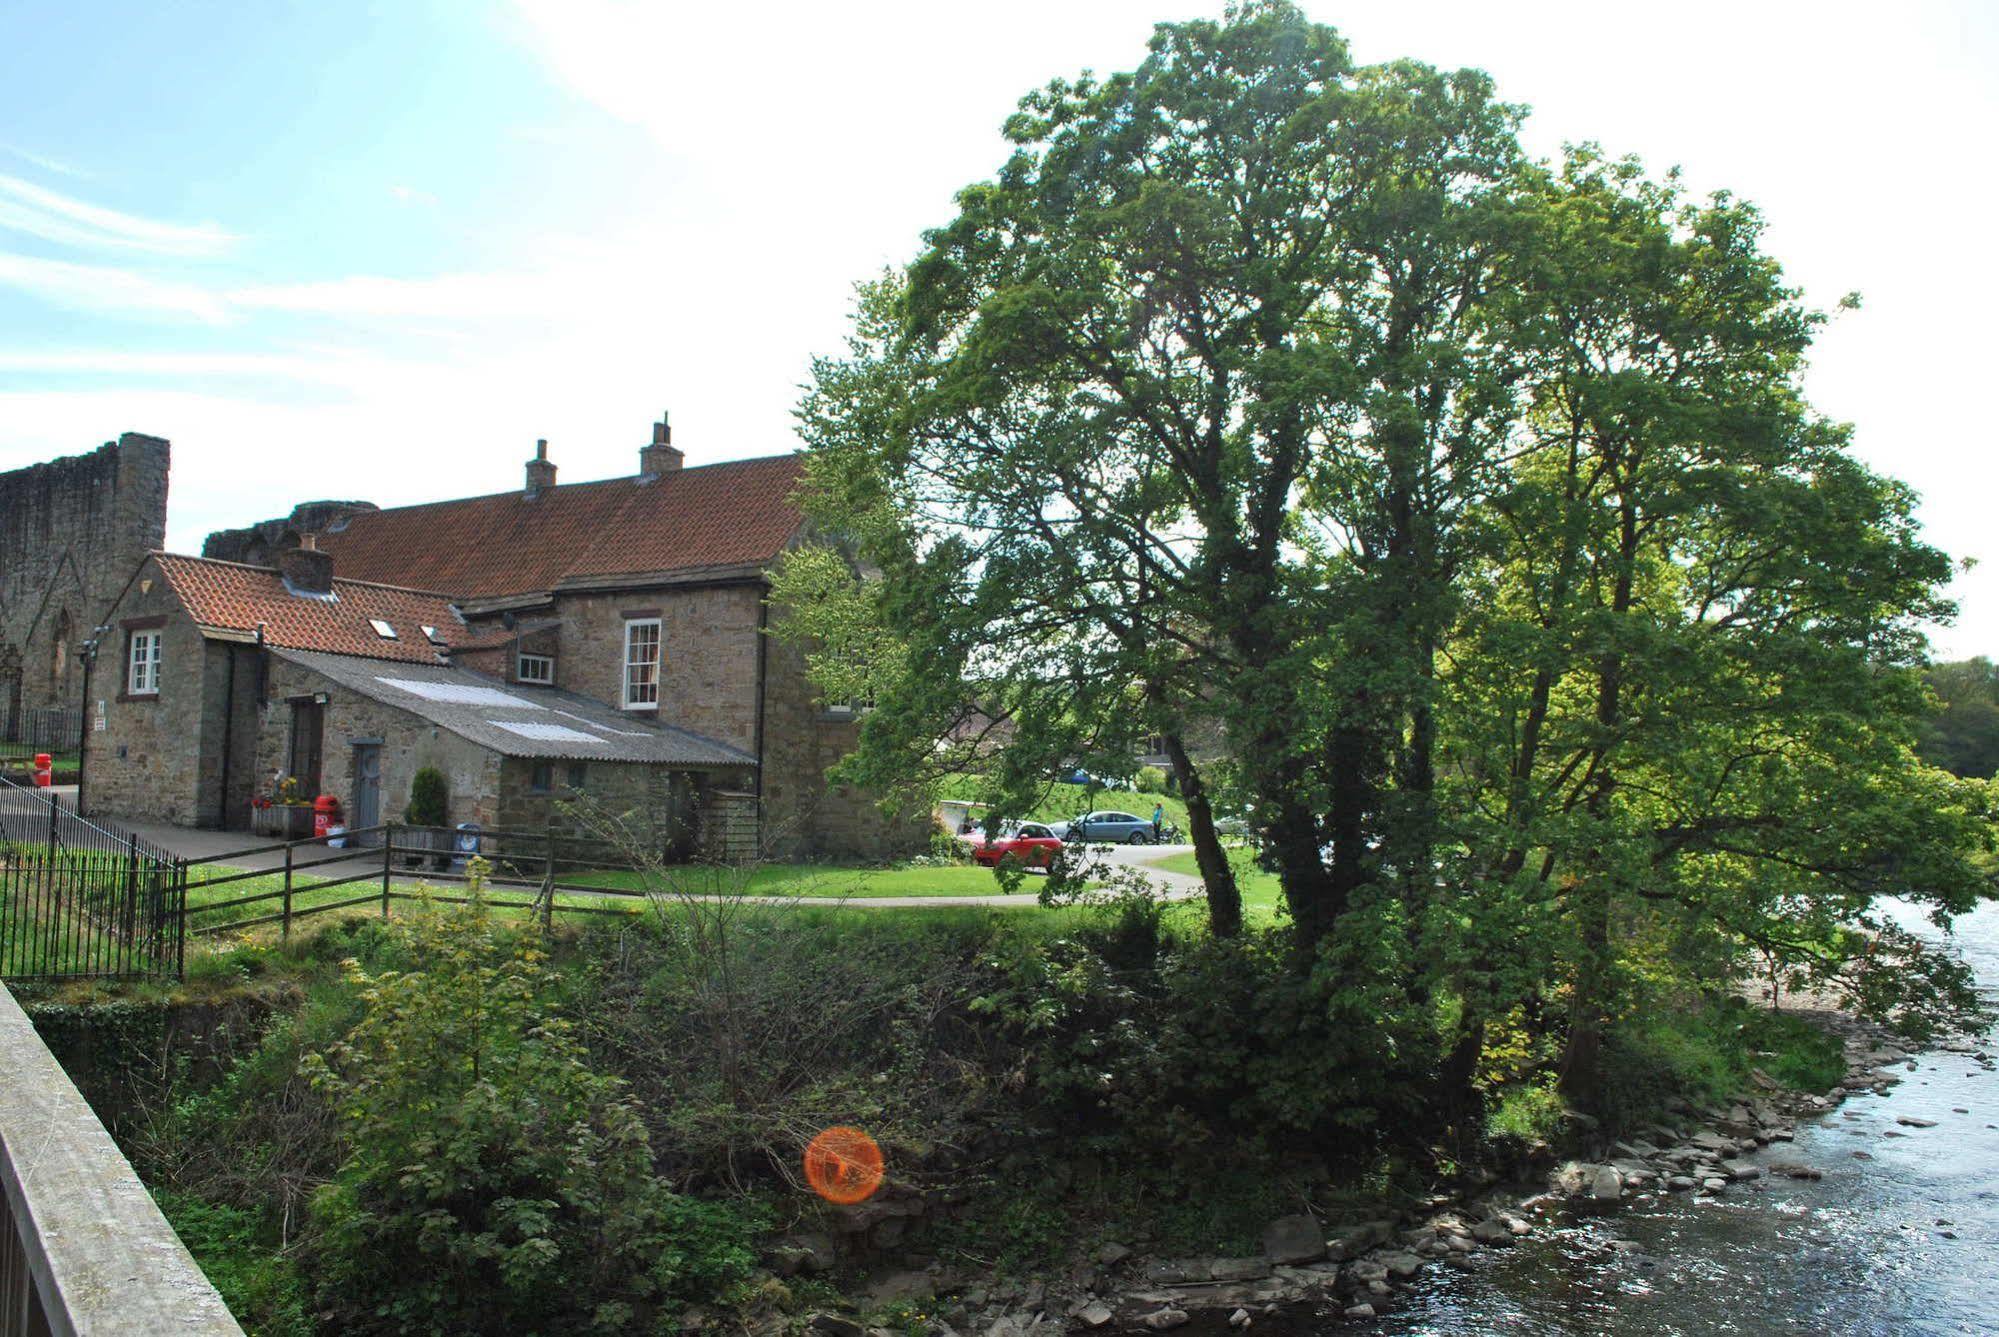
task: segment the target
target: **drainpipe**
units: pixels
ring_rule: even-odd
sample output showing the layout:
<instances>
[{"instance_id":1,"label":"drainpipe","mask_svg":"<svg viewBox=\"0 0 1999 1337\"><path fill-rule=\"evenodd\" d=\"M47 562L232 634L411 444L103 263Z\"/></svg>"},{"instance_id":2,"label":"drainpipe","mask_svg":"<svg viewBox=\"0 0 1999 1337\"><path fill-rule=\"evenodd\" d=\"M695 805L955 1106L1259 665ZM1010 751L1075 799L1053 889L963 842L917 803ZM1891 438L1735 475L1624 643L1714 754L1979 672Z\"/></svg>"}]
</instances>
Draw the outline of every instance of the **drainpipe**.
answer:
<instances>
[{"instance_id":1,"label":"drainpipe","mask_svg":"<svg viewBox=\"0 0 1999 1337\"><path fill-rule=\"evenodd\" d=\"M233 643L224 642L227 665L225 692L225 708L218 813L219 830L229 830L231 764L233 749L233 724L237 655Z\"/></svg>"},{"instance_id":2,"label":"drainpipe","mask_svg":"<svg viewBox=\"0 0 1999 1337\"><path fill-rule=\"evenodd\" d=\"M94 628L90 639L83 643L84 655L81 690L82 700L82 735L79 743L77 809L80 814L85 810L85 783L87 767L87 756L94 716L91 706L91 680L101 638L111 630L107 623Z\"/></svg>"},{"instance_id":3,"label":"drainpipe","mask_svg":"<svg viewBox=\"0 0 1999 1337\"><path fill-rule=\"evenodd\" d=\"M754 754L757 761L753 791L757 801L756 838L758 851L763 851L764 821L763 796L764 792L766 675L770 587L766 581L761 586L758 628Z\"/></svg>"}]
</instances>

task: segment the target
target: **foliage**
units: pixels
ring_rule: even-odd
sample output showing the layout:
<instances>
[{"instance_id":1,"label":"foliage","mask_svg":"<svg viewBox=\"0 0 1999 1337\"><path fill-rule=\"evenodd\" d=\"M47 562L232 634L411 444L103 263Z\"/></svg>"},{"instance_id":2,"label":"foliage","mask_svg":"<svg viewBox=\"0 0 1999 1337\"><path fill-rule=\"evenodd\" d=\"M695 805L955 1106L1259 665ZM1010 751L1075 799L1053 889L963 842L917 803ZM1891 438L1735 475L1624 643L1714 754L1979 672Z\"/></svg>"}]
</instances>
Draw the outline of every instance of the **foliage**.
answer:
<instances>
[{"instance_id":1,"label":"foliage","mask_svg":"<svg viewBox=\"0 0 1999 1337\"><path fill-rule=\"evenodd\" d=\"M1924 726L1919 747L1923 758L1929 763L1963 777L1988 779L1999 773L1999 672L1989 659L1981 656L1967 661L1931 665L1924 679L1937 700L1937 710Z\"/></svg>"},{"instance_id":2,"label":"foliage","mask_svg":"<svg viewBox=\"0 0 1999 1337\"><path fill-rule=\"evenodd\" d=\"M1152 766L1140 767L1135 778L1135 786L1142 793L1164 795L1167 788L1167 775L1163 769Z\"/></svg>"},{"instance_id":3,"label":"foliage","mask_svg":"<svg viewBox=\"0 0 1999 1337\"><path fill-rule=\"evenodd\" d=\"M426 908L392 929L412 961L409 969L351 974L365 1011L345 1039L305 1064L340 1116L347 1157L312 1202L320 1232L310 1256L317 1304L352 1329L445 1331L494 1327L623 1328L649 1306L745 1272L753 1259L743 1217L683 1201L653 1176L645 1124L618 1081L592 1070L569 1022L560 1015L560 983L536 947L498 931L484 911L475 877L468 908Z\"/></svg>"},{"instance_id":4,"label":"foliage","mask_svg":"<svg viewBox=\"0 0 1999 1337\"><path fill-rule=\"evenodd\" d=\"M427 827L443 827L448 822L448 781L441 771L433 767L424 767L417 770L411 779L409 803L405 811L405 821L412 826Z\"/></svg>"},{"instance_id":5,"label":"foliage","mask_svg":"<svg viewBox=\"0 0 1999 1337\"><path fill-rule=\"evenodd\" d=\"M315 1330L306 1305L306 1289L293 1260L276 1250L263 1225L264 1214L167 1190L155 1190L153 1195L176 1232L250 1337L310 1337Z\"/></svg>"},{"instance_id":6,"label":"foliage","mask_svg":"<svg viewBox=\"0 0 1999 1337\"><path fill-rule=\"evenodd\" d=\"M1935 974L1870 970L1866 916L1882 896L1909 896L1947 919L1994 892L1979 863L1993 845L1994 790L1921 763L1923 622L1947 616L1948 558L1923 540L1909 489L1868 469L1802 395L1802 368L1822 319L1786 283L1754 207L1580 145L1535 162L1489 77L1404 61L1358 66L1337 34L1280 0L1250 0L1218 20L1161 25L1135 71L1055 82L1026 96L1005 128L1013 150L992 179L968 187L910 265L862 288L847 354L820 360L800 410L813 518L842 546L802 550L778 582L793 636L866 668L878 702L844 774L886 790L968 762L951 744L972 700L1014 732L981 739L989 798L1018 812L1057 763L1132 754L1137 737L1217 726L1227 740L1229 783L1289 910L1290 962L1388 1046L1451 999L1432 1118L1474 1099L1487 1030L1516 1015L1559 1048L1565 1098L1603 1108L1612 1074L1647 1047L1609 1052L1609 1033L1648 989L1767 969L1846 991L1872 1011L1939 1024L1969 996ZM1197 767L1187 794L1214 933L1238 932L1242 903ZM1380 946L1397 969L1385 984L1358 943Z\"/></svg>"}]
</instances>

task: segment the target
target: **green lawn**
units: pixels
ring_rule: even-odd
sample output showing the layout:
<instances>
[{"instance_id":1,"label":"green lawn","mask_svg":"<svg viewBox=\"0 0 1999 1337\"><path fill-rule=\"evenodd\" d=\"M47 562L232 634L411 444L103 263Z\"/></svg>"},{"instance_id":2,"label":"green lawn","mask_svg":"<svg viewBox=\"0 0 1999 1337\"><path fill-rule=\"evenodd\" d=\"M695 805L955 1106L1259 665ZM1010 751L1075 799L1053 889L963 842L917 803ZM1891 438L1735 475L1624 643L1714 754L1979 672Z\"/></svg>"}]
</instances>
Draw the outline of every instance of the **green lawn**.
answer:
<instances>
[{"instance_id":1,"label":"green lawn","mask_svg":"<svg viewBox=\"0 0 1999 1337\"><path fill-rule=\"evenodd\" d=\"M992 870L971 865L874 867L864 868L809 864L771 864L755 870L744 885L738 873L696 866L667 871L674 884L660 889L682 894L742 894L758 896L839 898L852 897L985 896L1004 892ZM565 876L565 884L624 890L645 889L641 875L626 871L606 871ZM1030 902L1039 884L1031 879L1018 894Z\"/></svg>"},{"instance_id":2,"label":"green lawn","mask_svg":"<svg viewBox=\"0 0 1999 1337\"><path fill-rule=\"evenodd\" d=\"M1231 846L1230 859L1235 871L1246 914L1253 920L1268 920L1280 913L1284 901L1278 876L1255 867L1255 850L1245 846ZM1195 853L1188 851L1149 861L1150 866L1171 872L1200 876Z\"/></svg>"},{"instance_id":3,"label":"green lawn","mask_svg":"<svg viewBox=\"0 0 1999 1337\"><path fill-rule=\"evenodd\" d=\"M1130 790L1088 790L1082 786L1050 781L1030 812L1016 815L1021 820L1049 822L1067 820L1083 813L1098 810L1124 811L1148 818L1155 802L1163 806L1167 820L1185 831L1188 824L1184 801L1176 795L1144 793ZM948 778L939 787L937 798L979 802L983 776L962 773Z\"/></svg>"}]
</instances>

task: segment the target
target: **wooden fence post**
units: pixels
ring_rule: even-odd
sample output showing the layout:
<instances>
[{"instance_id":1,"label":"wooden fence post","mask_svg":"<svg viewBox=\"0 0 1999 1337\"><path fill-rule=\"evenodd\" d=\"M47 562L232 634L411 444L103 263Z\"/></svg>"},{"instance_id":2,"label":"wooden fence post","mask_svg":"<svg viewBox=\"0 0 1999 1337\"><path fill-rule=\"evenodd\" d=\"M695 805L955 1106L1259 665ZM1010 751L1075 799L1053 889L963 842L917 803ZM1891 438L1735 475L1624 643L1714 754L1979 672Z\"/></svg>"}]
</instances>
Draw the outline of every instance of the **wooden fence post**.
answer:
<instances>
[{"instance_id":1,"label":"wooden fence post","mask_svg":"<svg viewBox=\"0 0 1999 1337\"><path fill-rule=\"evenodd\" d=\"M556 836L554 829L551 825L545 830L546 850L545 871L542 892L542 927L545 938L551 936L555 894L556 870L555 848Z\"/></svg>"},{"instance_id":2,"label":"wooden fence post","mask_svg":"<svg viewBox=\"0 0 1999 1337\"><path fill-rule=\"evenodd\" d=\"M293 905L293 876L294 846L288 841L284 851L283 885L282 892L282 917L281 940L288 943L291 925Z\"/></svg>"},{"instance_id":3,"label":"wooden fence post","mask_svg":"<svg viewBox=\"0 0 1999 1337\"><path fill-rule=\"evenodd\" d=\"M391 879L394 846L392 825L383 824L383 842L384 856L382 878L382 916L385 921L390 917Z\"/></svg>"}]
</instances>

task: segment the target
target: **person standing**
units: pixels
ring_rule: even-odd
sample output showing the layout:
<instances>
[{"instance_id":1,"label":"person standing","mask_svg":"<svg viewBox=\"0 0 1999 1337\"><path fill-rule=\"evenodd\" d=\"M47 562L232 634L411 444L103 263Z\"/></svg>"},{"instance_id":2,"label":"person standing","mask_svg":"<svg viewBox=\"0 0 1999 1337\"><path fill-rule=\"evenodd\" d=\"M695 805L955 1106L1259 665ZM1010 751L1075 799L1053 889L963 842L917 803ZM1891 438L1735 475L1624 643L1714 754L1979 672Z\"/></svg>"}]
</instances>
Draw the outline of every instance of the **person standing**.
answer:
<instances>
[{"instance_id":1,"label":"person standing","mask_svg":"<svg viewBox=\"0 0 1999 1337\"><path fill-rule=\"evenodd\" d=\"M1163 802L1156 802L1151 818L1153 837L1153 844L1161 843L1163 838L1164 818Z\"/></svg>"}]
</instances>

